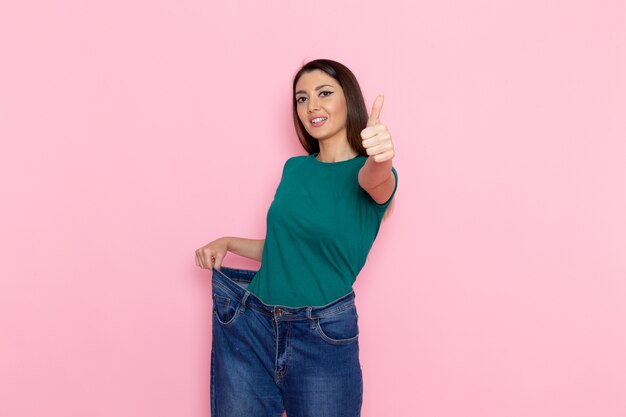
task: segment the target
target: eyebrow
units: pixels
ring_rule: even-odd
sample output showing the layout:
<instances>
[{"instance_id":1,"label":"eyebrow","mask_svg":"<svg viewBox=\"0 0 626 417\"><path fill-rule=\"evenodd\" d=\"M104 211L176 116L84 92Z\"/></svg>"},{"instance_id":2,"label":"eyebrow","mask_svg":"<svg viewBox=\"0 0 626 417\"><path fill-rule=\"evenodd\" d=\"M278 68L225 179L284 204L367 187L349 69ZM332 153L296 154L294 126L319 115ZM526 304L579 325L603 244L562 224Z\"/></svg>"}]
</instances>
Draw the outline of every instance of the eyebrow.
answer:
<instances>
[{"instance_id":1,"label":"eyebrow","mask_svg":"<svg viewBox=\"0 0 626 417\"><path fill-rule=\"evenodd\" d=\"M332 85L324 84L325 85L321 85L315 88L315 92L316 91L326 86L334 88ZM299 90L294 93L296 94L303 93L307 93L303 90Z\"/></svg>"}]
</instances>

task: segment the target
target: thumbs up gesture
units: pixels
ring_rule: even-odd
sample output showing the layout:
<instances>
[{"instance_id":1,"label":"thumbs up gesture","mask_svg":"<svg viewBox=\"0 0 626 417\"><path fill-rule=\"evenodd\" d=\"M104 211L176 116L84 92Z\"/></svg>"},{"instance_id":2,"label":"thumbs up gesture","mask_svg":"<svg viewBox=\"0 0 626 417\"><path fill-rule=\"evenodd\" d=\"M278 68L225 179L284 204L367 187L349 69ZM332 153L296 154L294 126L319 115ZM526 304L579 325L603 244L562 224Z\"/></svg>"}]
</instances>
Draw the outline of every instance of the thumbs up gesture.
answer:
<instances>
[{"instance_id":1,"label":"thumbs up gesture","mask_svg":"<svg viewBox=\"0 0 626 417\"><path fill-rule=\"evenodd\" d=\"M372 111L369 117L366 128L361 131L362 143L368 155L376 162L383 162L392 159L395 154L394 148L390 134L386 126L381 123L379 119L384 100L384 96L378 95L373 104Z\"/></svg>"}]
</instances>

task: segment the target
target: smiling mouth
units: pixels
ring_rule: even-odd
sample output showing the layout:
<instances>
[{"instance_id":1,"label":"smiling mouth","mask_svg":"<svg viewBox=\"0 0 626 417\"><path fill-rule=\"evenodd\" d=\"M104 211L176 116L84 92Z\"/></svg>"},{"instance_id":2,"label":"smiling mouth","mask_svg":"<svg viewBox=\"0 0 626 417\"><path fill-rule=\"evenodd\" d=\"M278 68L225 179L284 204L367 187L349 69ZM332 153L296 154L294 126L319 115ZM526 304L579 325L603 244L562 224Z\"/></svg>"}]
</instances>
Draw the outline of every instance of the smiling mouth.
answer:
<instances>
[{"instance_id":1,"label":"smiling mouth","mask_svg":"<svg viewBox=\"0 0 626 417\"><path fill-rule=\"evenodd\" d=\"M312 119L310 122L312 126L316 127L319 126L320 126L328 119L324 117L320 117L318 118Z\"/></svg>"}]
</instances>

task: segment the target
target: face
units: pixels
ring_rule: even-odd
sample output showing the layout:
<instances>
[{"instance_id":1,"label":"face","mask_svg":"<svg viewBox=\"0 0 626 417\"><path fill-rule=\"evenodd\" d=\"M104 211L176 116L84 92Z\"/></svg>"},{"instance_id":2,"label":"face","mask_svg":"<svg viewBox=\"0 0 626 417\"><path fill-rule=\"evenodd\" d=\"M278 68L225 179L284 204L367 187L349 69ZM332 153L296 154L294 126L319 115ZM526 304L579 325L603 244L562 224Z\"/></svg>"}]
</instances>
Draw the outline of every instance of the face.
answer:
<instances>
[{"instance_id":1,"label":"face","mask_svg":"<svg viewBox=\"0 0 626 417\"><path fill-rule=\"evenodd\" d=\"M321 70L314 70L301 75L296 84L295 93L296 107L299 118L306 130L311 136L319 140L325 140L334 138L347 141L346 127L347 119L347 107L343 90L337 81ZM320 117L324 120L314 120Z\"/></svg>"}]
</instances>

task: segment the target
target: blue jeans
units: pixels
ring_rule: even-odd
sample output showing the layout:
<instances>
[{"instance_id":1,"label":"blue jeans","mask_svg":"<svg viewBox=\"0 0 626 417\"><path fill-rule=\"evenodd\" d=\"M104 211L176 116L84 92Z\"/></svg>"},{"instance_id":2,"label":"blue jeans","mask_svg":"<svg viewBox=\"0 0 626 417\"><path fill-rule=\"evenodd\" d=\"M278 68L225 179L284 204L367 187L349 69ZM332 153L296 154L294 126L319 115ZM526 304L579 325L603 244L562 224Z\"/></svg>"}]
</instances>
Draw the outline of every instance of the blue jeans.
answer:
<instances>
[{"instance_id":1,"label":"blue jeans","mask_svg":"<svg viewBox=\"0 0 626 417\"><path fill-rule=\"evenodd\" d=\"M291 307L265 304L246 288L257 271L221 266L220 270L212 269L213 314L211 364L211 411L213 417L280 417L286 409L287 417L359 417L361 411L363 392L362 372L359 358L358 335L359 330L354 291L324 306Z\"/></svg>"}]
</instances>

